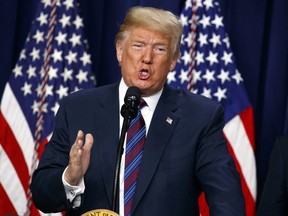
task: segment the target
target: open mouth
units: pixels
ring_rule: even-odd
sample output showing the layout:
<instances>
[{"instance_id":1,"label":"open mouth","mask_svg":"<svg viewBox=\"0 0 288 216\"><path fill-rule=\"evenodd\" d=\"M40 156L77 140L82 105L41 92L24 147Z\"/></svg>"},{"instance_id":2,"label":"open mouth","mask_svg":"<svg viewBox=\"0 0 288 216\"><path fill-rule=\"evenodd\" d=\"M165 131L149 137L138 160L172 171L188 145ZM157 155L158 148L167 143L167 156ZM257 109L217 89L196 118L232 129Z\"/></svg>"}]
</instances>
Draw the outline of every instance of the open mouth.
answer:
<instances>
[{"instance_id":1,"label":"open mouth","mask_svg":"<svg viewBox=\"0 0 288 216\"><path fill-rule=\"evenodd\" d=\"M148 79L149 77L149 71L146 69L141 69L139 74L139 78L142 79Z\"/></svg>"}]
</instances>

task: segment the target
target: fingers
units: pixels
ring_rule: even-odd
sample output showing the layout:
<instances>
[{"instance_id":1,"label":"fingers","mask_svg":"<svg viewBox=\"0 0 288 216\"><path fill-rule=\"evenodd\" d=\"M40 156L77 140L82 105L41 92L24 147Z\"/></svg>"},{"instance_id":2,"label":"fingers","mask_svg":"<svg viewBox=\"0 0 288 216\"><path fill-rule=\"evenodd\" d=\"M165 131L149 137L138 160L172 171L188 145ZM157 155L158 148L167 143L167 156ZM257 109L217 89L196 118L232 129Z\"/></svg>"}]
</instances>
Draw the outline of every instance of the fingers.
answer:
<instances>
[{"instance_id":1,"label":"fingers","mask_svg":"<svg viewBox=\"0 0 288 216\"><path fill-rule=\"evenodd\" d=\"M90 162L90 158L91 150L94 140L92 135L90 134L86 134L85 139L85 143L83 147L82 156L82 161L83 175L85 174L89 166Z\"/></svg>"},{"instance_id":2,"label":"fingers","mask_svg":"<svg viewBox=\"0 0 288 216\"><path fill-rule=\"evenodd\" d=\"M93 137L91 134L87 134L84 140L84 135L83 131L79 130L76 137L75 141L71 148L69 156L69 164L67 169L64 175L65 179L69 184L73 185L77 185L77 184L83 176L87 170L89 166L91 149L94 141Z\"/></svg>"}]
</instances>

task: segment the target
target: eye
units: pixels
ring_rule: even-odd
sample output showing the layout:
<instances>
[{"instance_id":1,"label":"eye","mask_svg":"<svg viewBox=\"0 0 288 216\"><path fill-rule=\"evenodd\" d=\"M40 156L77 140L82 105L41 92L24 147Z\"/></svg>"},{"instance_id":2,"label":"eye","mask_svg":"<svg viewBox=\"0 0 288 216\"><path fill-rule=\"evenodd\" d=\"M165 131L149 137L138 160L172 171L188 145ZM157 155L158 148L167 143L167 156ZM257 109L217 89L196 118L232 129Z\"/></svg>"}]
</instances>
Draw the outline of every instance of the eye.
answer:
<instances>
[{"instance_id":1,"label":"eye","mask_svg":"<svg viewBox=\"0 0 288 216\"><path fill-rule=\"evenodd\" d=\"M154 50L158 53L161 53L159 54L163 53L163 54L167 52L167 47L160 45L156 46L155 46Z\"/></svg>"},{"instance_id":2,"label":"eye","mask_svg":"<svg viewBox=\"0 0 288 216\"><path fill-rule=\"evenodd\" d=\"M132 48L137 50L141 50L144 46L144 44L140 43L132 43Z\"/></svg>"}]
</instances>

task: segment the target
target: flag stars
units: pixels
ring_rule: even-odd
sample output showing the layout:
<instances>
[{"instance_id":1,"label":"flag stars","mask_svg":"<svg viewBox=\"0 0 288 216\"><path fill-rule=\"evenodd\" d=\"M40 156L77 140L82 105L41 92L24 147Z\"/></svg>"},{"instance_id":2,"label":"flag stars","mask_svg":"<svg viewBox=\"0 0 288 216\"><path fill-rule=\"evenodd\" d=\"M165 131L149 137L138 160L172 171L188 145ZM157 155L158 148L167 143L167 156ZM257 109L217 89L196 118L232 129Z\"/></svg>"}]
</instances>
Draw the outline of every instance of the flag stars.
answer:
<instances>
[{"instance_id":1,"label":"flag stars","mask_svg":"<svg viewBox=\"0 0 288 216\"><path fill-rule=\"evenodd\" d=\"M224 71L222 68L220 74L216 77L221 80L221 84L224 84L226 80L227 81L230 81L231 79L229 77L229 71Z\"/></svg>"},{"instance_id":2,"label":"flag stars","mask_svg":"<svg viewBox=\"0 0 288 216\"><path fill-rule=\"evenodd\" d=\"M189 53L186 51L185 51L181 58L181 60L185 61L184 62L184 65L189 65L187 64L191 63L191 53Z\"/></svg>"},{"instance_id":3,"label":"flag stars","mask_svg":"<svg viewBox=\"0 0 288 216\"><path fill-rule=\"evenodd\" d=\"M31 56L33 61L37 60L35 59L40 59L40 50L35 48L35 46L32 51L31 51L29 55Z\"/></svg>"},{"instance_id":4,"label":"flag stars","mask_svg":"<svg viewBox=\"0 0 288 216\"><path fill-rule=\"evenodd\" d=\"M55 62L60 61L60 63L63 59L62 60L62 55L63 51L59 51L56 49L54 49L54 51L52 55L51 56L53 59L54 64Z\"/></svg>"},{"instance_id":5,"label":"flag stars","mask_svg":"<svg viewBox=\"0 0 288 216\"><path fill-rule=\"evenodd\" d=\"M189 72L182 69L181 70L181 74L180 72L179 79L181 80L181 84L185 83L183 82L188 82L189 80L188 73Z\"/></svg>"},{"instance_id":6,"label":"flag stars","mask_svg":"<svg viewBox=\"0 0 288 216\"><path fill-rule=\"evenodd\" d=\"M193 33L189 33L188 35L184 40L184 42L186 42L188 47L191 47L194 40L192 34Z\"/></svg>"},{"instance_id":7,"label":"flag stars","mask_svg":"<svg viewBox=\"0 0 288 216\"><path fill-rule=\"evenodd\" d=\"M214 48L218 45L216 44L221 45L220 36L221 35L216 35L214 32L210 40L208 41L211 42L213 44L213 48Z\"/></svg>"},{"instance_id":8,"label":"flag stars","mask_svg":"<svg viewBox=\"0 0 288 216\"><path fill-rule=\"evenodd\" d=\"M42 65L40 72L40 77L43 79L44 78L46 73L43 66Z\"/></svg>"},{"instance_id":9,"label":"flag stars","mask_svg":"<svg viewBox=\"0 0 288 216\"><path fill-rule=\"evenodd\" d=\"M176 82L176 77L175 79L176 71L172 71L170 72L169 72L167 76L167 80L168 84L173 83L171 82Z\"/></svg>"},{"instance_id":10,"label":"flag stars","mask_svg":"<svg viewBox=\"0 0 288 216\"><path fill-rule=\"evenodd\" d=\"M62 4L66 6L66 10L69 10L69 8L73 8L74 7L73 4L73 0L64 0L66 1Z\"/></svg>"},{"instance_id":11,"label":"flag stars","mask_svg":"<svg viewBox=\"0 0 288 216\"><path fill-rule=\"evenodd\" d=\"M207 11L208 10L209 10L210 7L213 8L213 4L212 0L206 0L202 3L205 5Z\"/></svg>"},{"instance_id":12,"label":"flag stars","mask_svg":"<svg viewBox=\"0 0 288 216\"><path fill-rule=\"evenodd\" d=\"M81 89L77 87L79 86L75 86L74 90L71 92L76 92L80 90Z\"/></svg>"},{"instance_id":13,"label":"flag stars","mask_svg":"<svg viewBox=\"0 0 288 216\"><path fill-rule=\"evenodd\" d=\"M200 32L198 40L199 44L200 42L200 47L204 46L202 45L207 45L208 44L207 39L208 35L207 34L203 34Z\"/></svg>"},{"instance_id":14,"label":"flag stars","mask_svg":"<svg viewBox=\"0 0 288 216\"><path fill-rule=\"evenodd\" d=\"M42 11L39 16L36 20L39 21L40 25L41 26L48 23L47 18L48 18L48 14L44 14Z\"/></svg>"},{"instance_id":15,"label":"flag stars","mask_svg":"<svg viewBox=\"0 0 288 216\"><path fill-rule=\"evenodd\" d=\"M67 15L63 14L61 19L58 21L62 24L62 28L66 28L64 27L69 26L71 25L70 20L71 17L69 16L65 16Z\"/></svg>"},{"instance_id":16,"label":"flag stars","mask_svg":"<svg viewBox=\"0 0 288 216\"><path fill-rule=\"evenodd\" d=\"M32 77L36 77L36 72L35 74L36 69L37 68L32 66L32 65L29 65L29 67L27 71L26 71L28 75L28 78L31 79Z\"/></svg>"},{"instance_id":17,"label":"flag stars","mask_svg":"<svg viewBox=\"0 0 288 216\"><path fill-rule=\"evenodd\" d=\"M211 51L209 51L209 55L210 56L206 57L207 62L208 60L211 67L214 63L216 63L214 64L218 63L217 57L218 55L218 53L214 53Z\"/></svg>"},{"instance_id":18,"label":"flag stars","mask_svg":"<svg viewBox=\"0 0 288 216\"><path fill-rule=\"evenodd\" d=\"M76 60L77 55L76 51L75 53L70 50L68 54L68 55L65 56L66 61L67 59L69 66L72 62L77 63L77 58Z\"/></svg>"},{"instance_id":19,"label":"flag stars","mask_svg":"<svg viewBox=\"0 0 288 216\"><path fill-rule=\"evenodd\" d=\"M196 62L197 66L198 65L205 62L204 59L204 54L199 51L197 51L196 54L195 58Z\"/></svg>"},{"instance_id":20,"label":"flag stars","mask_svg":"<svg viewBox=\"0 0 288 216\"><path fill-rule=\"evenodd\" d=\"M53 96L53 85L46 84L44 88L45 90L45 97L46 97L50 96L48 95Z\"/></svg>"},{"instance_id":21,"label":"flag stars","mask_svg":"<svg viewBox=\"0 0 288 216\"><path fill-rule=\"evenodd\" d=\"M204 79L206 79L206 83L209 84L211 80L212 81L215 81L214 74L216 73L213 71L209 71L207 68L206 70L206 74L204 75L203 76Z\"/></svg>"},{"instance_id":22,"label":"flag stars","mask_svg":"<svg viewBox=\"0 0 288 216\"><path fill-rule=\"evenodd\" d=\"M197 9L201 7L203 7L202 2L202 0L196 0L195 3L195 9ZM187 1L186 0L186 2L187 2Z\"/></svg>"},{"instance_id":23,"label":"flag stars","mask_svg":"<svg viewBox=\"0 0 288 216\"><path fill-rule=\"evenodd\" d=\"M38 29L35 34L33 36L34 40L35 38L37 45L39 42L43 42L44 40L44 32L40 32Z\"/></svg>"},{"instance_id":24,"label":"flag stars","mask_svg":"<svg viewBox=\"0 0 288 216\"><path fill-rule=\"evenodd\" d=\"M192 1L186 1L185 4L185 10L190 9L188 8L192 8Z\"/></svg>"},{"instance_id":25,"label":"flag stars","mask_svg":"<svg viewBox=\"0 0 288 216\"><path fill-rule=\"evenodd\" d=\"M23 50L21 51L19 59L21 60L26 59L26 50L25 49L21 49Z\"/></svg>"},{"instance_id":26,"label":"flag stars","mask_svg":"<svg viewBox=\"0 0 288 216\"><path fill-rule=\"evenodd\" d=\"M47 103L43 103L41 107L41 105L40 103L39 110L39 111L43 113L47 113L48 111L47 107L48 109L48 103L46 102Z\"/></svg>"},{"instance_id":27,"label":"flag stars","mask_svg":"<svg viewBox=\"0 0 288 216\"><path fill-rule=\"evenodd\" d=\"M60 85L58 90L56 90L56 92L59 96L59 99L61 99L66 96L68 95L68 89L69 91L68 87L64 87L62 84Z\"/></svg>"},{"instance_id":28,"label":"flag stars","mask_svg":"<svg viewBox=\"0 0 288 216\"><path fill-rule=\"evenodd\" d=\"M222 40L226 45L227 48L230 48L230 42L228 37L226 33L226 35L225 38Z\"/></svg>"},{"instance_id":29,"label":"flag stars","mask_svg":"<svg viewBox=\"0 0 288 216\"><path fill-rule=\"evenodd\" d=\"M80 61L82 61L84 67L85 66L87 65L85 64L91 64L90 54L88 54L88 53L84 51L82 56L80 57Z\"/></svg>"},{"instance_id":30,"label":"flag stars","mask_svg":"<svg viewBox=\"0 0 288 216\"><path fill-rule=\"evenodd\" d=\"M63 42L64 44L67 43L66 36L67 38L67 33L64 34L60 31L56 37L55 36L55 40L58 42L58 46L60 46Z\"/></svg>"},{"instance_id":31,"label":"flag stars","mask_svg":"<svg viewBox=\"0 0 288 216\"><path fill-rule=\"evenodd\" d=\"M11 71L14 73L14 77L17 78L18 76L22 76L23 75L22 70L22 66L21 66L17 64L13 70Z\"/></svg>"},{"instance_id":32,"label":"flag stars","mask_svg":"<svg viewBox=\"0 0 288 216\"><path fill-rule=\"evenodd\" d=\"M194 85L195 83L196 85L197 81L201 81L202 80L201 75L201 71L199 71L193 70L193 75L192 80Z\"/></svg>"},{"instance_id":33,"label":"flag stars","mask_svg":"<svg viewBox=\"0 0 288 216\"><path fill-rule=\"evenodd\" d=\"M73 71L71 70L67 70L69 69L65 68L63 73L61 73L62 78L63 76L64 82L67 82L67 80L73 80L72 73L73 75Z\"/></svg>"},{"instance_id":34,"label":"flag stars","mask_svg":"<svg viewBox=\"0 0 288 216\"><path fill-rule=\"evenodd\" d=\"M184 44L185 37L186 36L182 34L181 37L181 45Z\"/></svg>"},{"instance_id":35,"label":"flag stars","mask_svg":"<svg viewBox=\"0 0 288 216\"><path fill-rule=\"evenodd\" d=\"M36 90L38 98L39 97L42 95L42 85L40 84L38 84Z\"/></svg>"},{"instance_id":36,"label":"flag stars","mask_svg":"<svg viewBox=\"0 0 288 216\"><path fill-rule=\"evenodd\" d=\"M75 21L74 19L73 23L75 26L77 30L81 27L85 26L84 25L83 23L83 19L78 15L77 14Z\"/></svg>"},{"instance_id":37,"label":"flag stars","mask_svg":"<svg viewBox=\"0 0 288 216\"><path fill-rule=\"evenodd\" d=\"M32 89L32 84L27 84L29 83L25 82L23 87L21 89L23 92L24 96L29 95L27 94L32 94L31 87Z\"/></svg>"},{"instance_id":38,"label":"flag stars","mask_svg":"<svg viewBox=\"0 0 288 216\"><path fill-rule=\"evenodd\" d=\"M183 27L187 26L188 24L188 19L186 15L185 17L182 13L180 17L180 22L182 23Z\"/></svg>"},{"instance_id":39,"label":"flag stars","mask_svg":"<svg viewBox=\"0 0 288 216\"><path fill-rule=\"evenodd\" d=\"M54 112L54 116L55 116L60 106L59 107L59 103L56 102L55 104L51 109L52 112Z\"/></svg>"},{"instance_id":40,"label":"flag stars","mask_svg":"<svg viewBox=\"0 0 288 216\"><path fill-rule=\"evenodd\" d=\"M58 68L55 68L51 66L50 67L48 72L49 80L53 80L51 79L56 78L59 76L57 76Z\"/></svg>"},{"instance_id":41,"label":"flag stars","mask_svg":"<svg viewBox=\"0 0 288 216\"><path fill-rule=\"evenodd\" d=\"M211 93L211 89L204 87L203 89L203 93L202 91L201 95L211 99L212 98Z\"/></svg>"},{"instance_id":42,"label":"flag stars","mask_svg":"<svg viewBox=\"0 0 288 216\"><path fill-rule=\"evenodd\" d=\"M51 0L44 0L40 1L44 4L44 8L46 8L48 6L52 6L52 4Z\"/></svg>"},{"instance_id":43,"label":"flag stars","mask_svg":"<svg viewBox=\"0 0 288 216\"><path fill-rule=\"evenodd\" d=\"M226 66L227 65L230 63L233 63L232 58L232 52L229 53L225 51L223 53L223 57L222 55L221 60L223 60Z\"/></svg>"},{"instance_id":44,"label":"flag stars","mask_svg":"<svg viewBox=\"0 0 288 216\"><path fill-rule=\"evenodd\" d=\"M220 102L222 99L226 99L227 98L225 94L227 90L228 89L222 89L219 87L217 87L217 91L216 94L215 92L213 96L217 97L218 102Z\"/></svg>"},{"instance_id":45,"label":"flag stars","mask_svg":"<svg viewBox=\"0 0 288 216\"><path fill-rule=\"evenodd\" d=\"M32 105L31 107L33 114L38 114L39 112L43 113L47 113L48 109L47 111L48 104L47 103L43 103L41 106L40 102L38 102L34 100Z\"/></svg>"},{"instance_id":46,"label":"flag stars","mask_svg":"<svg viewBox=\"0 0 288 216\"><path fill-rule=\"evenodd\" d=\"M219 16L216 14L215 17L215 19L210 22L215 25L215 26L217 30L220 26L224 27L222 20L223 20L223 17Z\"/></svg>"},{"instance_id":47,"label":"flag stars","mask_svg":"<svg viewBox=\"0 0 288 216\"><path fill-rule=\"evenodd\" d=\"M34 114L38 113L39 109L39 107L38 102L34 100L32 106L31 107L33 114Z\"/></svg>"},{"instance_id":48,"label":"flag stars","mask_svg":"<svg viewBox=\"0 0 288 216\"><path fill-rule=\"evenodd\" d=\"M210 22L210 16L203 15L202 19L198 22L203 26L203 29L207 28L206 27L211 25Z\"/></svg>"},{"instance_id":49,"label":"flag stars","mask_svg":"<svg viewBox=\"0 0 288 216\"><path fill-rule=\"evenodd\" d=\"M238 84L242 81L244 80L242 79L241 75L237 69L235 73L232 77L236 82Z\"/></svg>"},{"instance_id":50,"label":"flag stars","mask_svg":"<svg viewBox=\"0 0 288 216\"><path fill-rule=\"evenodd\" d=\"M80 45L81 44L80 40L81 36L80 35L76 35L74 32L72 36L69 40L69 42L71 42L73 47L77 46L75 45Z\"/></svg>"},{"instance_id":51,"label":"flag stars","mask_svg":"<svg viewBox=\"0 0 288 216\"><path fill-rule=\"evenodd\" d=\"M81 84L82 82L86 82L89 80L87 78L88 72L86 72L81 69L80 68L78 75L77 73L76 77L78 80L79 84Z\"/></svg>"}]
</instances>

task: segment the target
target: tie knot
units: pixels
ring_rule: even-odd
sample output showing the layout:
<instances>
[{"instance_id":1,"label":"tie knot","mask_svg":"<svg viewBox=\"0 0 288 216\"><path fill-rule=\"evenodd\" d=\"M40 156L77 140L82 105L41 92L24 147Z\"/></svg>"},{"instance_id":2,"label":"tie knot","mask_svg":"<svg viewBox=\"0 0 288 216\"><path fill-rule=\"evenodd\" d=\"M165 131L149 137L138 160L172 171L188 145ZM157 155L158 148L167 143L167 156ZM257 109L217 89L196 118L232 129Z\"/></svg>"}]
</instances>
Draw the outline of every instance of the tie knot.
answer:
<instances>
[{"instance_id":1,"label":"tie knot","mask_svg":"<svg viewBox=\"0 0 288 216\"><path fill-rule=\"evenodd\" d=\"M147 106L147 103L146 102L142 97L140 101L139 109L141 109L146 106Z\"/></svg>"}]
</instances>

